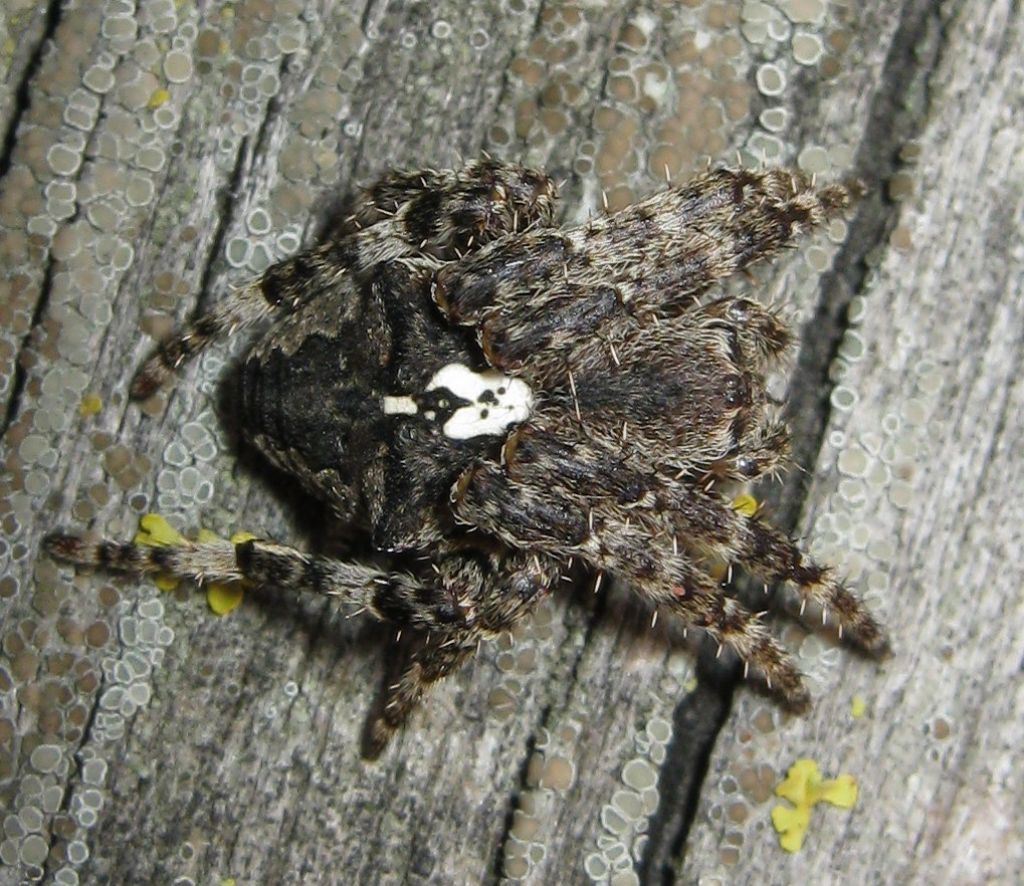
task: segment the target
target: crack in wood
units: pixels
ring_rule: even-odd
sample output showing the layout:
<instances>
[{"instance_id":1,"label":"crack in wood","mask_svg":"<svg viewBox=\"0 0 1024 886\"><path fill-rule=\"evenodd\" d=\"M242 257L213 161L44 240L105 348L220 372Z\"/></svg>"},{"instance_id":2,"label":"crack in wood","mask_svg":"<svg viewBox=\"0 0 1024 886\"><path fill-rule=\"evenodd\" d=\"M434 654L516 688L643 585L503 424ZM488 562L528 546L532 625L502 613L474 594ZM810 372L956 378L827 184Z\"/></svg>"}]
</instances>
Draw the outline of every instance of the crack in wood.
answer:
<instances>
[{"instance_id":1,"label":"crack in wood","mask_svg":"<svg viewBox=\"0 0 1024 886\"><path fill-rule=\"evenodd\" d=\"M61 0L50 0L45 9L43 30L40 38L30 55L15 92L15 99L9 124L0 143L0 181L6 176L10 168L12 156L17 142L18 130L22 118L31 103L31 88L37 76L46 48L50 43L61 19Z\"/></svg>"},{"instance_id":2,"label":"crack in wood","mask_svg":"<svg viewBox=\"0 0 1024 886\"><path fill-rule=\"evenodd\" d=\"M52 293L54 259L48 256L29 328L23 337L14 362L14 376L10 386L3 420L0 426L0 436L4 435L16 419L20 411L22 398L27 380L27 372L22 361L22 355L30 347L36 330L42 321Z\"/></svg>"},{"instance_id":3,"label":"crack in wood","mask_svg":"<svg viewBox=\"0 0 1024 886\"><path fill-rule=\"evenodd\" d=\"M828 373L846 332L851 328L848 311L853 297L864 290L868 272L867 259L872 252L887 242L896 223L895 209L883 196L884 183L899 169L898 149L923 128L927 117L927 83L940 58L942 41L937 12L927 0L906 8L895 31L883 69L882 86L874 96L867 126L854 166L872 187L859 206L830 272L823 276L818 303L803 331L796 367L788 385L787 418L793 432L793 464L814 465L821 451L832 410L830 397L835 386ZM674 867L671 861L685 846L711 754L721 729L726 725L733 692L743 680L740 662L717 659L717 643L704 643L698 662L699 686L692 703L703 706L706 716L718 721L695 754L692 741L670 743L662 773L692 766L684 815L673 807L678 801L674 791L659 791L660 803L650 823L651 838L642 865L642 883L673 884L686 859L680 857ZM792 533L804 506L808 484L804 475L787 480L779 493L764 490L776 525ZM760 582L742 582L739 596L757 595L759 608L765 607ZM686 698L677 710L676 722L687 712L692 700ZM717 692L721 707L709 701Z\"/></svg>"}]
</instances>

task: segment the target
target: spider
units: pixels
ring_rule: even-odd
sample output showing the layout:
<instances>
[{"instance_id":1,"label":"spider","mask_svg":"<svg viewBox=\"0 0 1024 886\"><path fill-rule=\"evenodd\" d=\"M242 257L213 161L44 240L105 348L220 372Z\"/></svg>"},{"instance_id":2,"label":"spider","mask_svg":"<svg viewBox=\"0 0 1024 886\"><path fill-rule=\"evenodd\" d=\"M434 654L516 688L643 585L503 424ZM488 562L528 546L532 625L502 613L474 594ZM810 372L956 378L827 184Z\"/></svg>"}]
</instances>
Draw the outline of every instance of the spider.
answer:
<instances>
[{"instance_id":1,"label":"spider","mask_svg":"<svg viewBox=\"0 0 1024 886\"><path fill-rule=\"evenodd\" d=\"M150 547L55 533L45 542L53 556L77 564L219 582L237 580L336 596L400 627L414 626L426 636L369 726L367 756L379 755L429 687L471 658L481 640L513 627L577 563L596 574L618 576L658 610L698 627L753 668L786 706L802 713L810 701L796 665L756 616L724 591L704 565L709 554L738 564L764 582L787 582L836 621L840 635L874 656L888 649L883 629L853 593L760 516L734 510L721 481L750 481L777 472L787 459L788 431L772 414L764 375L786 352L791 332L776 313L751 299L709 294L716 282L782 250L848 206L851 193L841 185L819 187L793 170L714 169L616 213L565 230L552 225L557 188L542 172L485 158L454 171L391 172L362 194L348 232L283 261L166 340L134 378L132 397L147 397L208 344L266 319L273 322L245 356L239 377L242 436L365 537L365 556L350 561L312 554L269 539Z\"/></svg>"}]
</instances>

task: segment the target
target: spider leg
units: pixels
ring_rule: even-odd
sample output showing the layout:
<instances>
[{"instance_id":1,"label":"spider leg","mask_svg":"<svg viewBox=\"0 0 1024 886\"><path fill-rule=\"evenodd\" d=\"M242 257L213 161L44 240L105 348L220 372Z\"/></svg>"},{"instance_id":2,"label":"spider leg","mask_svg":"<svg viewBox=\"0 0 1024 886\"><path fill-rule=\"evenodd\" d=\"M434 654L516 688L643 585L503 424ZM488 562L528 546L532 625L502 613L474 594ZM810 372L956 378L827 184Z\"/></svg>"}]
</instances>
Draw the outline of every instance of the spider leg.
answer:
<instances>
[{"instance_id":1,"label":"spider leg","mask_svg":"<svg viewBox=\"0 0 1024 886\"><path fill-rule=\"evenodd\" d=\"M129 391L130 397L135 400L146 399L173 377L182 366L215 342L247 329L275 313L278 307L263 291L261 284L258 280L249 283L233 292L209 310L200 313L161 342L138 370L132 380Z\"/></svg>"},{"instance_id":2,"label":"spider leg","mask_svg":"<svg viewBox=\"0 0 1024 886\"><path fill-rule=\"evenodd\" d=\"M487 569L473 558L457 554L444 557L435 566L433 581L427 582L407 573L385 573L371 566L304 553L289 546L264 541L189 543L163 547L104 541L93 545L76 536L52 535L45 540L46 549L55 557L75 563L137 574L159 573L199 581L247 581L284 590L304 591L342 598L382 620L427 631L428 641L416 651L408 668L388 691L386 704L371 726L369 756L378 756L392 735L410 715L430 685L458 668L474 653L480 640L510 628L523 617L559 578L555 561L515 554Z\"/></svg>"},{"instance_id":3,"label":"spider leg","mask_svg":"<svg viewBox=\"0 0 1024 886\"><path fill-rule=\"evenodd\" d=\"M751 573L767 581L792 582L803 600L816 603L836 620L842 634L868 653L882 657L889 648L884 631L863 603L826 568L814 563L786 535L764 521L738 512L716 496L635 468L613 453L603 452L593 444L571 446L543 432L521 431L505 449L506 487L512 489L511 504L504 507L513 528L525 519L537 524L546 518L550 537L560 533L567 543L587 547L596 520L588 515L585 526L580 512L584 506L619 523L646 522L648 532L655 536L666 531L695 547L738 561ZM490 468L490 477L482 476L478 482L497 491L476 505L470 519L479 520L486 507L503 506L506 490L494 480L496 468ZM700 586L700 576L689 571L678 576L678 586Z\"/></svg>"},{"instance_id":4,"label":"spider leg","mask_svg":"<svg viewBox=\"0 0 1024 886\"><path fill-rule=\"evenodd\" d=\"M438 231L446 226L451 227L452 241L448 244L464 252L488 242L501 234L520 232L532 226L550 226L557 196L554 182L537 170L484 157L455 170L391 170L359 194L351 220L359 229L395 216L405 204L421 201L413 215L422 216L424 224L437 223ZM475 244L467 241L476 233ZM437 233L430 239L439 240Z\"/></svg>"},{"instance_id":5,"label":"spider leg","mask_svg":"<svg viewBox=\"0 0 1024 886\"><path fill-rule=\"evenodd\" d=\"M516 469L515 461L503 468L482 462L465 473L454 490L454 503L458 516L502 538L510 545L539 549L563 558L578 557L596 569L616 574L627 580L638 593L692 625L703 627L721 644L734 650L744 661L762 673L769 685L795 711L805 710L809 700L798 669L764 626L738 602L725 597L714 581L691 562L657 521L646 516L644 506L650 504L649 490L637 489L641 494L633 503L593 494L589 500L561 476ZM577 467L581 475L587 471L585 463Z\"/></svg>"},{"instance_id":6,"label":"spider leg","mask_svg":"<svg viewBox=\"0 0 1024 886\"><path fill-rule=\"evenodd\" d=\"M356 196L352 213L348 220L357 230L394 216L404 204L426 193L444 193L455 185L457 171L448 169L426 169L412 170L392 169L387 171L372 184L360 189Z\"/></svg>"},{"instance_id":7,"label":"spider leg","mask_svg":"<svg viewBox=\"0 0 1024 886\"><path fill-rule=\"evenodd\" d=\"M786 581L793 584L803 600L815 603L836 620L841 633L870 654L880 657L888 652L888 640L882 628L860 600L838 580L830 569L818 565L784 534L756 516L749 517L735 510L716 497L680 487L674 487L665 496L671 520L687 536L703 547L740 562L748 571L766 581Z\"/></svg>"},{"instance_id":8,"label":"spider leg","mask_svg":"<svg viewBox=\"0 0 1024 886\"><path fill-rule=\"evenodd\" d=\"M434 298L454 322L486 328L489 338L496 341L532 334L519 318L517 306L529 302L534 313L602 315L604 327L627 323L630 319L676 313L692 306L697 298L718 281L791 245L797 237L837 214L849 204L850 192L839 184L816 189L806 176L786 170L719 169L698 177L682 187L669 189L611 215L563 232L539 231L499 242L438 271ZM583 308L580 301L591 301L595 305Z\"/></svg>"},{"instance_id":9,"label":"spider leg","mask_svg":"<svg viewBox=\"0 0 1024 886\"><path fill-rule=\"evenodd\" d=\"M268 268L260 278L250 282L193 319L158 345L151 357L140 367L131 384L130 395L133 399L142 399L152 394L187 362L219 340L238 334L267 319L275 319L293 312L325 290L345 286L350 290L352 299L357 298L361 275L370 267L390 259L415 256L419 251L408 239L414 234L404 230L403 219L395 216L340 240L331 241L286 259Z\"/></svg>"},{"instance_id":10,"label":"spider leg","mask_svg":"<svg viewBox=\"0 0 1024 886\"><path fill-rule=\"evenodd\" d=\"M465 626L469 621L468 610L471 604L467 591L455 584L445 586L441 581L427 582L407 572L387 572L362 564L302 552L292 547L263 540L248 540L236 544L228 541L156 546L108 541L89 543L77 536L54 534L43 542L52 556L71 563L136 574L163 574L197 581L228 582L245 580L254 584L337 597L382 620L423 628L451 630Z\"/></svg>"},{"instance_id":11,"label":"spider leg","mask_svg":"<svg viewBox=\"0 0 1024 886\"><path fill-rule=\"evenodd\" d=\"M661 608L679 617L684 623L701 627L720 645L732 649L743 662L761 673L770 689L779 695L789 709L801 714L809 708L810 697L803 683L802 676L789 654L775 639L760 620L760 615L750 612L739 601L725 595L718 584L684 555L664 548L661 552L662 563L654 572L642 547L646 542L646 535L636 532L632 526L608 526L609 532L616 532L616 541L611 547L612 558L610 568L617 568L638 592Z\"/></svg>"},{"instance_id":12,"label":"spider leg","mask_svg":"<svg viewBox=\"0 0 1024 886\"><path fill-rule=\"evenodd\" d=\"M451 259L507 233L550 223L556 196L555 186L547 176L529 168L482 159L456 171L395 173L370 188L363 204L374 223L280 262L209 310L201 313L163 342L137 372L129 391L133 399L146 398L173 375L180 367L216 341L250 327L267 318L290 313L328 287L335 286L344 275L360 275L377 263L400 258Z\"/></svg>"},{"instance_id":13,"label":"spider leg","mask_svg":"<svg viewBox=\"0 0 1024 886\"><path fill-rule=\"evenodd\" d=\"M401 728L432 684L457 670L476 652L480 640L510 628L525 615L558 579L559 572L554 562L515 553L502 562L498 567L482 576L473 593L472 620L467 630L447 630L428 637L426 643L414 652L410 662L398 681L389 688L382 710L371 724L366 752L368 757L377 757L397 730ZM440 568L453 567L462 573L461 558L455 557L441 562Z\"/></svg>"},{"instance_id":14,"label":"spider leg","mask_svg":"<svg viewBox=\"0 0 1024 886\"><path fill-rule=\"evenodd\" d=\"M425 644L414 651L410 662L398 681L389 688L381 712L371 721L364 753L368 759L376 759L383 751L393 736L405 723L433 684L459 669L477 650L477 642L468 643L454 636L445 636L440 641L436 640Z\"/></svg>"},{"instance_id":15,"label":"spider leg","mask_svg":"<svg viewBox=\"0 0 1024 886\"><path fill-rule=\"evenodd\" d=\"M226 541L166 546L153 546L105 541L93 544L71 535L50 535L44 543L52 556L73 563L132 573L160 573L201 581L248 581L277 588L336 596L383 620L427 631L428 642L417 650L400 680L390 688L381 715L371 724L369 755L377 756L433 683L454 671L474 653L480 640L507 629L523 617L560 577L555 561L516 553L487 568L468 556L450 555L439 560L429 582L407 573L381 571L369 566L304 553L288 546L254 539L236 544Z\"/></svg>"}]
</instances>

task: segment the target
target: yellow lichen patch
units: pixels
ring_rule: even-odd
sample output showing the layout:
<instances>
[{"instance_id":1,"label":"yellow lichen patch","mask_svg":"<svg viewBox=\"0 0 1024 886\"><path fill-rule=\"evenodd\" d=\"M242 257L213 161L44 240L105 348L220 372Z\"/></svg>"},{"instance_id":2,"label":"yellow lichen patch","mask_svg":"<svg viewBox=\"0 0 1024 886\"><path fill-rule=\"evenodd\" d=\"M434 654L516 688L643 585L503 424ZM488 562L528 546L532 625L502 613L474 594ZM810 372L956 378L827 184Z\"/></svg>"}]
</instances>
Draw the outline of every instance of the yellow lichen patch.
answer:
<instances>
[{"instance_id":1,"label":"yellow lichen patch","mask_svg":"<svg viewBox=\"0 0 1024 886\"><path fill-rule=\"evenodd\" d=\"M149 513L142 516L139 522L140 530L133 539L134 544L154 546L177 546L187 544L187 540L170 525L160 514Z\"/></svg>"},{"instance_id":2,"label":"yellow lichen patch","mask_svg":"<svg viewBox=\"0 0 1024 886\"><path fill-rule=\"evenodd\" d=\"M155 109L160 107L170 100L171 96L170 92L164 88L157 89L151 94L147 104L150 109Z\"/></svg>"},{"instance_id":3,"label":"yellow lichen patch","mask_svg":"<svg viewBox=\"0 0 1024 886\"><path fill-rule=\"evenodd\" d=\"M759 504L756 498L748 494L743 494L736 497L732 503L732 508L739 513L747 517L751 517L755 516L759 508Z\"/></svg>"},{"instance_id":4,"label":"yellow lichen patch","mask_svg":"<svg viewBox=\"0 0 1024 886\"><path fill-rule=\"evenodd\" d=\"M780 805L773 808L771 815L773 825L780 836L780 844L783 849L789 852L794 853L800 850L809 827L810 819L810 806L789 807Z\"/></svg>"},{"instance_id":5,"label":"yellow lichen patch","mask_svg":"<svg viewBox=\"0 0 1024 886\"><path fill-rule=\"evenodd\" d=\"M780 846L789 853L801 850L809 825L811 808L819 802L826 802L839 807L849 809L856 803L858 792L857 783L852 776L844 774L835 779L823 780L817 763L809 759L800 759L790 768L784 781L775 788L776 795L791 802L793 806L776 805L772 810L771 815L773 825L780 836Z\"/></svg>"},{"instance_id":6,"label":"yellow lichen patch","mask_svg":"<svg viewBox=\"0 0 1024 886\"><path fill-rule=\"evenodd\" d=\"M207 587L206 593L208 606L218 616L226 615L239 606L243 597L243 588L241 583L210 583Z\"/></svg>"},{"instance_id":7,"label":"yellow lichen patch","mask_svg":"<svg viewBox=\"0 0 1024 886\"><path fill-rule=\"evenodd\" d=\"M179 533L159 514L151 513L142 516L139 521L140 529L133 538L133 542L138 545L159 546L175 546L187 544L187 540ZM175 589L178 583L175 578L165 575L158 575L154 577L154 582L160 590L167 592Z\"/></svg>"},{"instance_id":8,"label":"yellow lichen patch","mask_svg":"<svg viewBox=\"0 0 1024 886\"><path fill-rule=\"evenodd\" d=\"M852 698L851 705L851 716L856 719L863 717L866 711L866 703L862 696L856 695Z\"/></svg>"},{"instance_id":9,"label":"yellow lichen patch","mask_svg":"<svg viewBox=\"0 0 1024 886\"><path fill-rule=\"evenodd\" d=\"M88 417L97 414L101 411L103 403L100 397L94 394L90 394L83 396L79 406L79 414L83 417Z\"/></svg>"}]
</instances>

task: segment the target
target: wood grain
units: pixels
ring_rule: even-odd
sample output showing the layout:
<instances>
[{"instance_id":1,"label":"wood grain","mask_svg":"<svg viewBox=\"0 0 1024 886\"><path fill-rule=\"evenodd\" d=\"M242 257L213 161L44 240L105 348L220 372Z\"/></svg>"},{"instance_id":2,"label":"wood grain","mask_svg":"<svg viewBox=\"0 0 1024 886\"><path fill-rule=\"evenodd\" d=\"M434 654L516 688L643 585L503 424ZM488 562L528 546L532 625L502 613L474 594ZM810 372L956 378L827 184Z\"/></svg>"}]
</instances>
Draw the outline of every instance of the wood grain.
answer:
<instances>
[{"instance_id":1,"label":"wood grain","mask_svg":"<svg viewBox=\"0 0 1024 886\"><path fill-rule=\"evenodd\" d=\"M11 3L1 19L0 358L6 416L0 448L0 808L0 882L401 883L933 882L1013 882L1024 864L1020 725L1024 711L1021 505L1024 167L1021 8L1010 2L721 3L395 2L59 3ZM444 685L377 764L358 757L364 719L394 660L394 635L318 601L253 590L231 616L217 619L194 588L163 595L148 583L69 573L37 553L40 538L59 525L131 538L141 513L158 510L183 529L248 530L316 547L330 544L320 514L248 457L238 458L221 382L244 343L213 350L169 393L139 408L126 402L127 380L160 332L326 229L354 187L391 166L446 165L483 150L546 167L563 185L564 217L576 219L657 188L663 161L680 177L710 159L798 163L827 177L860 176L871 190L847 221L754 281L766 297L785 295L801 322L802 347L788 384L798 470L770 498L775 517L864 588L893 632L896 654L879 669L780 616L776 624L810 676L817 702L809 717L792 721L738 678L737 667L637 606L624 588L564 590L513 638L485 647L472 667ZM861 786L853 811L817 806L801 853L784 854L769 821L774 786L798 757L815 758L827 778L848 771ZM80 412L94 394L99 412Z\"/></svg>"}]
</instances>

